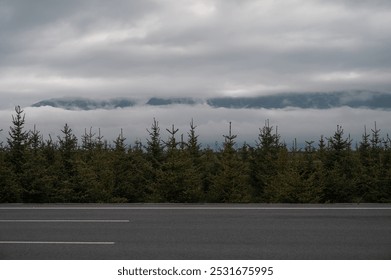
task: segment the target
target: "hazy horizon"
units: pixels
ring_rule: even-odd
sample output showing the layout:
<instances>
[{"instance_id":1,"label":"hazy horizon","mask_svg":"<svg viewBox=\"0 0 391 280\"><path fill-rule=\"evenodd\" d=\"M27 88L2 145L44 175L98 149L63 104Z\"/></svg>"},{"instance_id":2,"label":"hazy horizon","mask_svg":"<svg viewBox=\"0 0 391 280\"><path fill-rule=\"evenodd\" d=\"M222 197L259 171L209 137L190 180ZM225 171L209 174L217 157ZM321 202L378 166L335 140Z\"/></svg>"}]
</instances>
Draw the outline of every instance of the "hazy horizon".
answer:
<instances>
[{"instance_id":1,"label":"hazy horizon","mask_svg":"<svg viewBox=\"0 0 391 280\"><path fill-rule=\"evenodd\" d=\"M288 145L295 137L317 141L320 135L330 136L339 124L358 141L366 125L371 128L376 121L384 136L390 132L390 111L361 108L332 108L328 110L304 109L212 109L199 105L191 107L186 106L146 107L82 112L48 108L29 108L33 104L45 99L76 97L95 99L107 99L120 97L144 100L151 97L168 98L199 98L261 96L285 92L324 92L361 90L391 93L391 63L389 49L391 38L391 2L386 0L359 1L345 0L300 0L286 1L264 0L199 0L167 1L147 0L121 1L85 0L81 1L39 0L0 0L0 37L5 39L0 41L0 118L1 140L6 138L14 106L21 105L26 111L27 129L35 125L45 135L58 135L65 122L69 123L79 138L86 128L100 128L108 140L114 140L122 127L130 143L136 138L146 139L146 130L155 118L160 121L162 131L174 124L186 135L192 117L198 125L200 137L204 141L222 141L222 135L227 133L228 122L232 121L239 141L253 142L266 119L279 128Z\"/></svg>"}]
</instances>

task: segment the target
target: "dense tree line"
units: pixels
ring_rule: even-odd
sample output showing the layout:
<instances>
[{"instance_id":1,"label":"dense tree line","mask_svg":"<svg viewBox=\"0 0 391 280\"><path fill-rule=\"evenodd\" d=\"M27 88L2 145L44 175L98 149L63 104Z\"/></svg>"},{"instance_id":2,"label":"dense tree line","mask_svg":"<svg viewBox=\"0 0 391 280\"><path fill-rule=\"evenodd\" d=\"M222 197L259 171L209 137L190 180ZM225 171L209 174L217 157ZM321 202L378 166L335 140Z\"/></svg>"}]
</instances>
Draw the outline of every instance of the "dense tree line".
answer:
<instances>
[{"instance_id":1,"label":"dense tree line","mask_svg":"<svg viewBox=\"0 0 391 280\"><path fill-rule=\"evenodd\" d=\"M327 137L321 136L318 142L308 141L302 150L295 145L289 148L282 142L278 133L268 122L260 129L256 145L252 146L245 144L238 148L235 141L237 135L232 134L231 123L220 149L203 148L199 142L195 124L191 121L188 134L180 137L174 125L168 130L168 139L162 139L158 120L153 120L146 143L137 142L131 146L127 145L122 130L111 146L99 134L86 130L79 140L66 123L57 139L45 139L35 127L31 132L24 129L25 116L21 107L16 107L6 142L0 146L0 202L52 203L95 202L213 202L322 203L349 202L391 202L391 140L388 135L383 138L376 126L368 132L365 128L361 139L354 147L349 136L345 136L344 129L338 125L334 135Z\"/></svg>"}]
</instances>

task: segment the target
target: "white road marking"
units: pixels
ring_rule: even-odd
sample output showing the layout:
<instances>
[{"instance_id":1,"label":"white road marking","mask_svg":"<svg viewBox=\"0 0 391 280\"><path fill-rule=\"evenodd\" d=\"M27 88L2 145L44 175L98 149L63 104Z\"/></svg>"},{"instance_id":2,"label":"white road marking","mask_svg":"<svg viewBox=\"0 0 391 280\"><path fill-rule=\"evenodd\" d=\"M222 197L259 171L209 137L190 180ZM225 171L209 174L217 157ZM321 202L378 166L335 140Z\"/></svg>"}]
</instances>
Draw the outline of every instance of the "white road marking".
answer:
<instances>
[{"instance_id":1,"label":"white road marking","mask_svg":"<svg viewBox=\"0 0 391 280\"><path fill-rule=\"evenodd\" d=\"M130 221L128 220L0 220L0 223L127 223Z\"/></svg>"},{"instance_id":2,"label":"white road marking","mask_svg":"<svg viewBox=\"0 0 391 280\"><path fill-rule=\"evenodd\" d=\"M113 245L116 243L114 242L73 242L55 241L0 241L0 244L42 244L67 245Z\"/></svg>"}]
</instances>

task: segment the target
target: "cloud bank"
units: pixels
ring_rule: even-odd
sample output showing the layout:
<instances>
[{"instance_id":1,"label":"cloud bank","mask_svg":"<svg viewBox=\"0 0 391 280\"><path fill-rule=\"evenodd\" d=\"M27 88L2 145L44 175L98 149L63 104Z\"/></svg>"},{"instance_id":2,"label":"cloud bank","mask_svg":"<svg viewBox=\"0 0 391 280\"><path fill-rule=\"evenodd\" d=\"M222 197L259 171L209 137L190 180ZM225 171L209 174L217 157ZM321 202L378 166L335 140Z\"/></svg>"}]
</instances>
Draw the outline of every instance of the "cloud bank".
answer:
<instances>
[{"instance_id":1,"label":"cloud bank","mask_svg":"<svg viewBox=\"0 0 391 280\"><path fill-rule=\"evenodd\" d=\"M289 142L295 137L314 139L322 134L330 135L338 124L345 126L347 132L360 135L364 125L371 126L376 120L385 133L390 128L389 111L383 111L343 107L324 110L310 109L212 109L204 104L189 106L170 105L165 107L147 106L109 110L96 110L76 112L47 107L27 108L32 104L46 99L76 97L94 100L109 100L116 97L141 100L145 103L151 98L199 98L268 96L283 92L325 92L362 90L391 93L391 61L390 57L391 35L391 2L387 0L295 0L286 1L266 0L135 0L131 1L117 0L110 1L100 0L0 0L0 102L0 138L5 139L15 104L25 107L29 128L35 123L44 134L58 135L63 124L67 121L79 136L88 127L100 128L108 140L113 139L123 127L130 142L137 137L144 139L154 116L160 121L163 131L174 122L185 135L192 117L199 126L200 138L217 141L227 132L228 121L232 121L239 141L253 142L265 120L269 118Z\"/></svg>"},{"instance_id":2,"label":"cloud bank","mask_svg":"<svg viewBox=\"0 0 391 280\"><path fill-rule=\"evenodd\" d=\"M170 129L173 123L179 130L177 135L179 140L182 133L186 140L192 118L197 126L196 130L199 135L199 139L204 148L208 146L214 148L221 145L224 141L223 136L228 134L229 122L232 122L233 133L238 135L237 140L238 146L245 142L254 146L259 133L259 128L263 127L267 119L271 125L277 128L282 140L290 147L296 138L299 145L304 145L306 141L313 141L317 143L321 135L328 137L332 136L338 124L344 128L346 138L350 134L354 145L359 142L366 126L369 133L376 123L377 127L381 129L382 136L391 135L389 118L390 112L385 110L355 109L347 107L328 109L299 109L295 108L285 109L246 109L212 108L205 104L192 105L177 105L163 106L139 106L120 109L106 110L102 109L89 111L73 111L45 106L38 108L31 107L25 108L26 118L26 130L33 129L35 124L46 140L50 134L55 139L61 135L61 131L66 122L80 140L86 129L98 133L99 129L106 140L111 144L117 138L122 129L128 145L133 145L137 139L145 144L148 137L147 129L151 127L154 117L159 123L163 140L167 140L169 136L165 129ZM6 142L7 132L12 120L11 115L15 113L10 110L0 110L0 116L1 124L0 128L4 129L0 134L0 141Z\"/></svg>"},{"instance_id":3,"label":"cloud bank","mask_svg":"<svg viewBox=\"0 0 391 280\"><path fill-rule=\"evenodd\" d=\"M388 1L343 1L299 0L286 1L264 0L209 0L158 1L154 0L115 1L93 0L76 1L44 0L1 0L0 5L0 37L7 40L0 40L0 94L2 98L1 107L8 108L12 105L20 104L25 106L46 98L74 96L91 98L120 96L131 98L179 96L185 97L236 96L250 96L290 91L328 91L352 89L366 89L391 92L391 73L389 49L391 42L391 6Z\"/></svg>"},{"instance_id":4,"label":"cloud bank","mask_svg":"<svg viewBox=\"0 0 391 280\"><path fill-rule=\"evenodd\" d=\"M187 105L206 104L214 108L233 108L237 109L244 108L252 108L281 109L290 107L308 109L327 109L345 106L352 108L365 108L387 110L391 110L391 93L386 93L363 91L348 91L344 92L338 92L296 93L289 93L252 97L222 97L202 99L203 98L159 98L153 97L149 99L144 103L129 99L123 98L115 98L106 100L102 100L82 98L54 98L41 101L31 105L37 107L48 106L70 110L83 110L106 109L125 108L140 105L163 106L177 104Z\"/></svg>"}]
</instances>

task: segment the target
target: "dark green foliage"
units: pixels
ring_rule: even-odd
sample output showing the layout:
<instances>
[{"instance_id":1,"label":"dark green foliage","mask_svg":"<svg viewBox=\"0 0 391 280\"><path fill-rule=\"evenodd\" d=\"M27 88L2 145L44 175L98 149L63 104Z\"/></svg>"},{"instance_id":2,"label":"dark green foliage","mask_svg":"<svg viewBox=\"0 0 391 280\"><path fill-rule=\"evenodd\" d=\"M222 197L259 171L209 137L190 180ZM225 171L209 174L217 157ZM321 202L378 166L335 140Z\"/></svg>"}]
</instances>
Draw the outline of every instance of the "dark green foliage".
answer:
<instances>
[{"instance_id":1,"label":"dark green foliage","mask_svg":"<svg viewBox=\"0 0 391 280\"><path fill-rule=\"evenodd\" d=\"M5 150L1 149L0 156L0 202L22 202L21 195L21 190L19 185L16 179L17 178L14 172L9 167L9 165L4 158L5 154L6 156Z\"/></svg>"},{"instance_id":2,"label":"dark green foliage","mask_svg":"<svg viewBox=\"0 0 391 280\"><path fill-rule=\"evenodd\" d=\"M286 150L286 147L280 143L280 137L276 130L270 125L268 119L262 129L260 128L257 145L254 150L254 155L251 164L251 172L254 195L257 201L268 201L269 198L267 193L270 192L267 188L273 188L270 184L279 173L279 157L281 150Z\"/></svg>"},{"instance_id":3,"label":"dark green foliage","mask_svg":"<svg viewBox=\"0 0 391 280\"><path fill-rule=\"evenodd\" d=\"M171 129L167 129L169 136L168 140L164 142L166 147L165 158L161 163L160 168L156 169L156 177L152 184L154 192L153 200L160 202L198 202L203 198L202 185L202 179L197 166L195 158L197 157L196 151L194 149L192 155L191 150L182 149L181 147L182 141L178 142L176 139L176 134L179 130L173 125Z\"/></svg>"},{"instance_id":4,"label":"dark green foliage","mask_svg":"<svg viewBox=\"0 0 391 280\"><path fill-rule=\"evenodd\" d=\"M209 200L212 202L250 202L250 186L249 167L247 163L243 161L239 154L235 149L235 140L237 136L232 134L231 122L229 125L229 134L224 136L223 150L219 153L218 160L219 160L217 172L214 177L209 192Z\"/></svg>"},{"instance_id":5,"label":"dark green foliage","mask_svg":"<svg viewBox=\"0 0 391 280\"><path fill-rule=\"evenodd\" d=\"M24 130L25 118L24 112L19 106L15 107L16 116L12 116L12 120L13 126L10 127L9 136L7 139L9 151L7 154L8 158L7 158L15 174L19 174L23 172L23 166L26 161L26 151L28 147L28 143L29 137L28 132Z\"/></svg>"},{"instance_id":6,"label":"dark green foliage","mask_svg":"<svg viewBox=\"0 0 391 280\"><path fill-rule=\"evenodd\" d=\"M18 105L15 109L16 116L12 115L12 122L13 126L10 127L9 134L9 138L7 138L8 148L7 153L5 153L3 163L5 166L1 168L0 172L3 173L3 184L5 189L0 192L6 201L9 200L16 202L23 201L27 198L25 196L26 190L24 189L26 181L26 165L28 158L29 136L28 132L24 130L25 118L24 112Z\"/></svg>"},{"instance_id":7,"label":"dark green foliage","mask_svg":"<svg viewBox=\"0 0 391 280\"><path fill-rule=\"evenodd\" d=\"M337 126L337 129L332 137L328 138L328 146L326 155L324 157L324 170L327 180L326 178L324 189L324 198L325 202L329 202L352 201L356 183L355 181L356 177L354 173L356 170L355 158L353 156L351 148L351 141L350 137L344 138L344 131L341 126Z\"/></svg>"},{"instance_id":8,"label":"dark green foliage","mask_svg":"<svg viewBox=\"0 0 391 280\"><path fill-rule=\"evenodd\" d=\"M376 125L369 132L365 129L360 142L352 149L352 139L345 135L342 127L338 125L334 135L327 137L321 136L318 142L306 141L305 147L299 148L295 140L290 150L281 141L277 129L270 125L268 120L260 130L255 147L245 144L238 148L236 143L237 135L233 134L230 122L228 135L223 135L223 145L217 144L217 149L203 148L199 142L195 124L192 119L186 140L174 125L167 130L168 138L162 141L159 123L154 118L145 147L139 140L132 146L127 143L122 130L112 146L108 145L99 131L95 132L91 128L82 135L79 142L67 123L55 141L50 135L46 140L36 127L31 131L24 130L25 118L22 108L16 106L6 145L0 144L0 202L54 203L67 202L94 203L117 202L169 202L174 203L227 202L308 203L369 202L391 202L391 140L389 136L384 137Z\"/></svg>"},{"instance_id":9,"label":"dark green foliage","mask_svg":"<svg viewBox=\"0 0 391 280\"><path fill-rule=\"evenodd\" d=\"M66 123L62 131L62 137L58 136L58 150L60 158L56 163L57 172L60 171L57 177L58 183L56 184L56 188L55 192L57 196L56 198L62 202L83 202L83 195L84 197L82 186L77 179L78 169L76 157L78 152L77 145L77 140L76 136L72 133L72 129Z\"/></svg>"},{"instance_id":10,"label":"dark green foliage","mask_svg":"<svg viewBox=\"0 0 391 280\"><path fill-rule=\"evenodd\" d=\"M75 156L77 149L77 140L76 136L72 133L72 129L67 125L66 123L62 131L63 135L62 137L58 137L59 143L59 151L61 156L64 174L66 177L70 178L74 176L76 172L75 163Z\"/></svg>"},{"instance_id":11,"label":"dark green foliage","mask_svg":"<svg viewBox=\"0 0 391 280\"><path fill-rule=\"evenodd\" d=\"M147 146L146 148L147 156L149 160L154 168L159 168L162 162L163 158L163 149L162 142L160 134L160 129L158 121L157 122L154 118L151 128L151 130L147 130L149 134L150 138L148 139L147 140Z\"/></svg>"},{"instance_id":12,"label":"dark green foliage","mask_svg":"<svg viewBox=\"0 0 391 280\"><path fill-rule=\"evenodd\" d=\"M19 175L20 180L23 191L22 195L24 202L45 202L49 200L51 190L47 184L48 174L50 174L47 169L47 166L45 166L45 160L44 151L45 149L42 135L40 133L34 125L34 130L29 132L29 146L27 150L27 158L26 162L24 166L23 174Z\"/></svg>"},{"instance_id":13,"label":"dark green foliage","mask_svg":"<svg viewBox=\"0 0 391 280\"><path fill-rule=\"evenodd\" d=\"M188 139L186 147L190 154L193 160L197 160L199 159L201 146L198 142L198 135L196 135L196 126L194 125L194 121L192 120L190 124L190 131L188 134Z\"/></svg>"}]
</instances>

